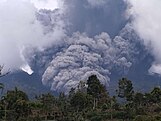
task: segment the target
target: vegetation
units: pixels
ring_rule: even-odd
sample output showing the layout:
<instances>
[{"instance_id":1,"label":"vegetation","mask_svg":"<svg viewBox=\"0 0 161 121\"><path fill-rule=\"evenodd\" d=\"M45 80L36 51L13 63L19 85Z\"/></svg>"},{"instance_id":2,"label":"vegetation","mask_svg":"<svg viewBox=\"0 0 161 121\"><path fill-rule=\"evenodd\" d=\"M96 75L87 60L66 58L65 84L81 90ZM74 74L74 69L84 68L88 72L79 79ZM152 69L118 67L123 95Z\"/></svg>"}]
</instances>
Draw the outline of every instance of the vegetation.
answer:
<instances>
[{"instance_id":1,"label":"vegetation","mask_svg":"<svg viewBox=\"0 0 161 121\"><path fill-rule=\"evenodd\" d=\"M87 82L81 81L80 82L77 88L71 88L71 89L68 95L61 93L56 97L50 93L39 95L41 96L36 96L34 100L29 100L29 99L25 92L22 91L17 88L13 90L9 90L1 97L0 102L0 120L11 121L40 121L44 120L63 121L161 121L161 88L155 87L152 91L148 93L134 92L132 82L124 77L118 81L118 88L116 91L116 96L110 96L107 91L104 85L103 86L95 74L88 78ZM119 101L121 99L125 100L123 102Z\"/></svg>"}]
</instances>

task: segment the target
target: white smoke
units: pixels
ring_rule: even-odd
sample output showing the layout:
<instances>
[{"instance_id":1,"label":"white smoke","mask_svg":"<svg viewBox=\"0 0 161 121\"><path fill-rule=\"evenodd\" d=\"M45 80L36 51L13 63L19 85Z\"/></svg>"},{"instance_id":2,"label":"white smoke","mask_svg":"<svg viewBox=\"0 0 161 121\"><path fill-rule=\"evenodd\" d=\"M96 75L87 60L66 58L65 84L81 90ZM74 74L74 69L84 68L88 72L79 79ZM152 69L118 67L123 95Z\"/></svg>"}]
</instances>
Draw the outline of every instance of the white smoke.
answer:
<instances>
[{"instance_id":1,"label":"white smoke","mask_svg":"<svg viewBox=\"0 0 161 121\"><path fill-rule=\"evenodd\" d=\"M149 70L149 73L152 74L159 74L160 76L161 72L161 64L153 64Z\"/></svg>"},{"instance_id":2,"label":"white smoke","mask_svg":"<svg viewBox=\"0 0 161 121\"><path fill-rule=\"evenodd\" d=\"M1 64L5 64L7 68L9 68L12 70L17 70L20 68L27 70L26 69L22 67L27 67L30 72L29 65L27 61L26 61L29 56L31 56L32 55L28 55L29 51L33 48L37 49L41 51L46 48L50 46L54 43L58 43L57 40L61 38L64 34L64 30L62 28L63 24L59 25L58 25L60 22L56 25L55 26L51 32L49 33L44 34L44 26L37 19L36 14L38 11L36 7L30 1L24 0L5 0L2 2L0 2L0 49L1 47L0 56L0 62Z\"/></svg>"},{"instance_id":3,"label":"white smoke","mask_svg":"<svg viewBox=\"0 0 161 121\"><path fill-rule=\"evenodd\" d=\"M161 74L160 68L161 60L161 33L160 35L161 29L161 8L161 1L159 0L126 0L127 3L128 1L129 6L128 15L131 15L132 17L132 23L134 28L138 34L143 40L144 43L149 50L150 53L154 55L155 59L155 61L149 71L151 73L156 73Z\"/></svg>"},{"instance_id":4,"label":"white smoke","mask_svg":"<svg viewBox=\"0 0 161 121\"><path fill-rule=\"evenodd\" d=\"M35 7L39 9L53 10L59 8L59 0L31 0L32 3L34 3Z\"/></svg>"},{"instance_id":5,"label":"white smoke","mask_svg":"<svg viewBox=\"0 0 161 121\"><path fill-rule=\"evenodd\" d=\"M21 67L22 70L30 75L33 74L33 71L29 65L25 65Z\"/></svg>"}]
</instances>

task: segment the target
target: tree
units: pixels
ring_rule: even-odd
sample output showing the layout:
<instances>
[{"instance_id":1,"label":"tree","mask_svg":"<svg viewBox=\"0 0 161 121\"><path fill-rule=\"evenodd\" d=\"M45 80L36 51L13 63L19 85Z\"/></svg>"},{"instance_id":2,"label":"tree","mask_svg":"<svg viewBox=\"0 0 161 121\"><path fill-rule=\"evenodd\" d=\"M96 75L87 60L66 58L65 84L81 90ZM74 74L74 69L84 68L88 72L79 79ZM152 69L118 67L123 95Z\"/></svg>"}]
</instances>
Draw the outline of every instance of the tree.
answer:
<instances>
[{"instance_id":1,"label":"tree","mask_svg":"<svg viewBox=\"0 0 161 121\"><path fill-rule=\"evenodd\" d=\"M76 91L76 89L75 88L71 88L69 92L68 99L69 97L69 100L75 95Z\"/></svg>"},{"instance_id":2,"label":"tree","mask_svg":"<svg viewBox=\"0 0 161 121\"><path fill-rule=\"evenodd\" d=\"M131 112L132 114L132 116L137 115L143 114L146 112L143 110L147 108L143 106L145 106L145 95L139 92L138 92L134 94L133 93L133 98L132 102L128 103L130 104L129 110L128 108L127 112Z\"/></svg>"},{"instance_id":3,"label":"tree","mask_svg":"<svg viewBox=\"0 0 161 121\"><path fill-rule=\"evenodd\" d=\"M32 105L33 109L35 105L40 112L41 110L41 114L39 115L42 115L45 119L46 121L49 117L50 120L50 118L55 119L55 114L51 116L51 115L54 110L55 113L55 111L59 112L58 108L57 107L57 99L54 97L55 96L50 93L46 93L48 94L43 94L35 98L38 100L32 104L33 106Z\"/></svg>"},{"instance_id":4,"label":"tree","mask_svg":"<svg viewBox=\"0 0 161 121\"><path fill-rule=\"evenodd\" d=\"M88 101L86 97L86 94L82 92L78 91L75 93L75 96L74 94L70 101L71 106L75 109L76 109L77 113L79 111L81 111L87 107L88 105Z\"/></svg>"},{"instance_id":5,"label":"tree","mask_svg":"<svg viewBox=\"0 0 161 121\"><path fill-rule=\"evenodd\" d=\"M48 111L55 107L56 105L56 100L54 96L52 94L48 93L46 94L42 94L39 98L38 96L38 101L39 99L40 103L42 103L43 107L44 110L48 110Z\"/></svg>"},{"instance_id":6,"label":"tree","mask_svg":"<svg viewBox=\"0 0 161 121\"><path fill-rule=\"evenodd\" d=\"M70 111L69 106L70 106L69 101L66 95L64 95L66 94L62 92L59 94L58 101L58 106L62 113L62 115L61 120L65 120L64 117L67 116Z\"/></svg>"},{"instance_id":7,"label":"tree","mask_svg":"<svg viewBox=\"0 0 161 121\"><path fill-rule=\"evenodd\" d=\"M6 95L3 96L2 100L1 100L4 107L4 110L8 110L11 111L7 113L7 119L9 120L16 121L21 117L27 117L29 114L30 109L28 103L29 100L27 94L22 91L21 91L16 88L14 89L16 90L7 91Z\"/></svg>"},{"instance_id":8,"label":"tree","mask_svg":"<svg viewBox=\"0 0 161 121\"><path fill-rule=\"evenodd\" d=\"M116 90L118 95L118 97L122 98L126 98L127 101L131 101L133 97L133 93L134 94L132 82L126 78L123 78L119 80L118 86L118 90Z\"/></svg>"},{"instance_id":9,"label":"tree","mask_svg":"<svg viewBox=\"0 0 161 121\"><path fill-rule=\"evenodd\" d=\"M140 106L144 103L144 94L140 93L136 93L134 96L133 101L137 106L135 107Z\"/></svg>"},{"instance_id":10,"label":"tree","mask_svg":"<svg viewBox=\"0 0 161 121\"><path fill-rule=\"evenodd\" d=\"M87 88L86 83L87 82L81 81L80 82L78 85L78 90L85 93L87 92Z\"/></svg>"},{"instance_id":11,"label":"tree","mask_svg":"<svg viewBox=\"0 0 161 121\"><path fill-rule=\"evenodd\" d=\"M161 102L161 89L159 87L155 87L151 92L152 93L150 93L152 97L152 101L153 103L157 103Z\"/></svg>"},{"instance_id":12,"label":"tree","mask_svg":"<svg viewBox=\"0 0 161 121\"><path fill-rule=\"evenodd\" d=\"M100 100L109 96L106 95L108 95L106 89L104 85L102 84L101 83L97 77L96 75L93 75L89 77L87 81L87 87L88 85L87 90L87 94L92 95L93 99L94 97L93 104L94 104L93 108L94 110L97 106L98 100Z\"/></svg>"}]
</instances>

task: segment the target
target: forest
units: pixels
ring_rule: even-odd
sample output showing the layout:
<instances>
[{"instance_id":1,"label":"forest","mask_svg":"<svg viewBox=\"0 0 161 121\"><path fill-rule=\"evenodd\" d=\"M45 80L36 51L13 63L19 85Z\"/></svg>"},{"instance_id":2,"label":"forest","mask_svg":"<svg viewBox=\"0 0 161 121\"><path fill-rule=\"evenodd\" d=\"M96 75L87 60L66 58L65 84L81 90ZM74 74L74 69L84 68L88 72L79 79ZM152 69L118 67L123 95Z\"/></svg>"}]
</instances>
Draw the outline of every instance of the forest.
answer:
<instances>
[{"instance_id":1,"label":"forest","mask_svg":"<svg viewBox=\"0 0 161 121\"><path fill-rule=\"evenodd\" d=\"M52 95L54 94L48 93L35 96L35 99L29 99L28 95L24 92L16 87L14 90L8 90L5 94L1 93L0 106L0 121L45 121L49 120L54 121L161 121L161 90L159 87L155 87L154 89L147 93L137 92L134 91L132 81L125 78L121 78L118 82L118 86L116 90L116 95L110 96L105 87L99 80L96 75L91 75L86 82L81 80L77 88L71 88L71 89L68 95L62 92L57 96ZM0 87L1 91L3 91L4 86L1 82Z\"/></svg>"}]
</instances>

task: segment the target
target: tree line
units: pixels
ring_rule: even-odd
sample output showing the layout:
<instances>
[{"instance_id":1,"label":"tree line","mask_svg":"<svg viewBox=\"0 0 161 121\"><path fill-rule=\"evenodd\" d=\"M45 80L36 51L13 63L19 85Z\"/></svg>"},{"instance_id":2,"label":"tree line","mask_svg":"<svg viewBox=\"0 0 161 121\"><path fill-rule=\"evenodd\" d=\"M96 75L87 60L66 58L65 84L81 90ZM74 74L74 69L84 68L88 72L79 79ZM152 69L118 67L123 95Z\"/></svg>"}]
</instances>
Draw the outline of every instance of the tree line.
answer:
<instances>
[{"instance_id":1,"label":"tree line","mask_svg":"<svg viewBox=\"0 0 161 121\"><path fill-rule=\"evenodd\" d=\"M99 80L96 75L93 75L88 78L87 82L81 80L77 88L72 88L67 96L63 92L58 95L60 96L54 96L53 94L49 93L36 96L34 100L29 100L27 94L21 90L19 90L16 86L14 90L8 90L5 94L1 96L0 103L0 120L11 121L41 121L45 120L64 121L161 121L161 89L158 87L156 87L151 91L147 93L135 92L133 88L132 82L126 78L121 78L118 82L118 87L114 96L110 96L105 87Z\"/></svg>"}]
</instances>

